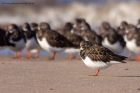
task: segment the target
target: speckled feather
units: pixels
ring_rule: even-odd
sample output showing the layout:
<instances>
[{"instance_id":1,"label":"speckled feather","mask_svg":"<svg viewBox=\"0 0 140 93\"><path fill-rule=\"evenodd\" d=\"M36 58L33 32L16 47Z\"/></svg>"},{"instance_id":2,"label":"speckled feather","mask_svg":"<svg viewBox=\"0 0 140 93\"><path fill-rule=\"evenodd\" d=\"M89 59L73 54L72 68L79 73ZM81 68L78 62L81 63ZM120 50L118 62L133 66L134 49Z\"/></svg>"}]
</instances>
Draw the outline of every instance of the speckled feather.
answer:
<instances>
[{"instance_id":1,"label":"speckled feather","mask_svg":"<svg viewBox=\"0 0 140 93\"><path fill-rule=\"evenodd\" d=\"M46 37L46 39L51 46L56 47L63 47L61 48L69 47L73 47L73 44L63 36L57 32L52 30L50 31L46 31L44 34L43 32L41 36L40 37L39 35L40 41L42 37Z\"/></svg>"},{"instance_id":2,"label":"speckled feather","mask_svg":"<svg viewBox=\"0 0 140 93\"><path fill-rule=\"evenodd\" d=\"M122 60L126 59L126 57L114 54L112 51L102 46L95 44L94 44L92 45L91 46L84 49L80 51L80 54L82 58L85 58L87 56L93 60L94 61L101 61L106 62L115 61L119 61L123 63L125 62Z\"/></svg>"}]
</instances>

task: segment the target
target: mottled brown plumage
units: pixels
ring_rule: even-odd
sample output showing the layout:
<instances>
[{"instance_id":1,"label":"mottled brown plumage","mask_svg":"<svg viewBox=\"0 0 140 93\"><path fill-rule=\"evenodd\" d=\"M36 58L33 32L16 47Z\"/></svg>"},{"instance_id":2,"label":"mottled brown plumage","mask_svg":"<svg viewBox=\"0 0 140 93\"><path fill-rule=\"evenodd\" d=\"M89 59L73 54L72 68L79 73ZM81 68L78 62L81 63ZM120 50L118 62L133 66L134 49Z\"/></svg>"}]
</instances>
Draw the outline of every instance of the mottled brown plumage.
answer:
<instances>
[{"instance_id":1,"label":"mottled brown plumage","mask_svg":"<svg viewBox=\"0 0 140 93\"><path fill-rule=\"evenodd\" d=\"M117 61L124 63L124 61L122 60L126 59L126 57L115 54L110 50L102 46L95 43L93 44L88 41L83 41L85 42L81 42L80 46L82 50L80 52L81 57L84 58L87 56L94 61L100 61L104 62Z\"/></svg>"},{"instance_id":2,"label":"mottled brown plumage","mask_svg":"<svg viewBox=\"0 0 140 93\"><path fill-rule=\"evenodd\" d=\"M71 42L72 42L72 43L74 46L74 48L80 48L80 42L84 40L82 36L81 38L81 36L76 34L73 29L73 24L71 22L67 22L64 26L62 30L61 28L61 31L57 31L61 34Z\"/></svg>"},{"instance_id":3,"label":"mottled brown plumage","mask_svg":"<svg viewBox=\"0 0 140 93\"><path fill-rule=\"evenodd\" d=\"M81 36L85 39L84 40L92 42L95 41L99 44L101 45L102 40L102 36L101 38L93 29L92 30L89 24L87 24L89 23L85 21L87 20L80 18L75 20L76 21L74 25L75 32L76 32Z\"/></svg>"},{"instance_id":4,"label":"mottled brown plumage","mask_svg":"<svg viewBox=\"0 0 140 93\"><path fill-rule=\"evenodd\" d=\"M41 23L40 25L40 29L37 33L37 35L41 41L44 36L48 42L52 47L63 48L73 47L73 44L66 38L62 35L60 34L56 31L51 29L48 23Z\"/></svg>"}]
</instances>

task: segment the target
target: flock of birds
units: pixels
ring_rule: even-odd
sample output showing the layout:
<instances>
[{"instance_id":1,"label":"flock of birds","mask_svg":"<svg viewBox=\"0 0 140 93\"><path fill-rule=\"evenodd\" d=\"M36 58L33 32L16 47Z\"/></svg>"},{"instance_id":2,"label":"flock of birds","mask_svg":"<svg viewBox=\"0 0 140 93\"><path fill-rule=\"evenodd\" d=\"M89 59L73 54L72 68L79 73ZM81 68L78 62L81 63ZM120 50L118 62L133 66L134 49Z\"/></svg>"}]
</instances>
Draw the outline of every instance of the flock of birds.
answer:
<instances>
[{"instance_id":1,"label":"flock of birds","mask_svg":"<svg viewBox=\"0 0 140 93\"><path fill-rule=\"evenodd\" d=\"M76 18L73 22L69 22L65 23L64 27L61 28L56 30L52 29L48 22L41 22L40 24L36 23L25 23L21 25L14 24L10 24L5 26L1 26L0 29L0 46L3 47L7 47L16 52L17 53L16 58L19 58L21 55L21 51L26 48L27 50L27 54L28 58L32 58L32 51L36 51L36 57L40 56L39 55L39 50L42 49L47 51L50 55L49 60L54 60L57 53L64 53L64 52L68 54L69 59L75 59L80 53L80 56L84 63L89 67L98 69L96 75L96 77L99 73L100 69L106 68L107 67L115 63L124 63L126 62L122 61L126 59L126 57L119 55L123 50L127 48L131 54L131 52L139 55L140 51L140 20L138 20L138 24L137 25L131 24L125 21L122 21L118 27L112 27L109 23L109 22L104 21L99 28L98 34L95 30L91 29L91 27L88 23L84 18Z\"/></svg>"}]
</instances>

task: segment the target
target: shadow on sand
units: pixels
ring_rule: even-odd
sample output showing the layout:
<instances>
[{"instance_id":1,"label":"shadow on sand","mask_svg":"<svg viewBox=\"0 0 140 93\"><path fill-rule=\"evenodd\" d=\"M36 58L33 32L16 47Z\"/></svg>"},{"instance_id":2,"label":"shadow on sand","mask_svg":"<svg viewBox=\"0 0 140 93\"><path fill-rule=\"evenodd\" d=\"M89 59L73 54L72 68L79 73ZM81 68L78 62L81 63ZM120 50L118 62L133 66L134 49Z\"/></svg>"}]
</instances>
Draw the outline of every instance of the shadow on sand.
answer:
<instances>
[{"instance_id":1,"label":"shadow on sand","mask_svg":"<svg viewBox=\"0 0 140 93\"><path fill-rule=\"evenodd\" d=\"M125 76L115 76L118 77L140 77L140 75L127 75Z\"/></svg>"}]
</instances>

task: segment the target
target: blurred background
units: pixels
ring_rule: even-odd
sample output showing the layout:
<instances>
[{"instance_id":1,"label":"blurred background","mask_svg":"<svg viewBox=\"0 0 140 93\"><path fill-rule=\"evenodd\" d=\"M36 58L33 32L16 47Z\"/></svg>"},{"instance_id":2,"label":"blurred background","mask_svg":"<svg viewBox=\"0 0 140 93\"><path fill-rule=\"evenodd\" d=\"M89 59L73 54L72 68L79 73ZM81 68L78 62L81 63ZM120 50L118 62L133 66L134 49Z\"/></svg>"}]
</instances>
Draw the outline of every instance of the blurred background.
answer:
<instances>
[{"instance_id":1,"label":"blurred background","mask_svg":"<svg viewBox=\"0 0 140 93\"><path fill-rule=\"evenodd\" d=\"M49 22L53 29L60 28L66 22L70 21L72 22L75 18L80 17L82 17L86 19L92 27L94 29L99 26L102 21L108 21L113 24L110 25L118 26L120 23L120 22L124 20L134 24L136 24L138 19L140 18L140 0L0 0L0 24L4 24L11 23L21 24L25 22L35 22L39 23L43 21L45 21ZM8 50L4 50L4 51L0 51L0 54L4 55L4 53L8 54L10 54L9 51ZM6 51L8 51L9 52L5 52Z\"/></svg>"},{"instance_id":2,"label":"blurred background","mask_svg":"<svg viewBox=\"0 0 140 93\"><path fill-rule=\"evenodd\" d=\"M126 20L127 21L135 24L137 20L140 16L140 9L139 4L140 6L140 1L138 0L0 0L0 23L22 23L27 21L28 22L37 22L46 21L50 23L54 28L57 28L64 24L64 22L71 21L77 17L84 17L90 24L94 29L94 26L98 26L102 21L108 21L114 25L118 25L122 20Z\"/></svg>"}]
</instances>

